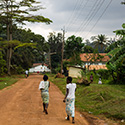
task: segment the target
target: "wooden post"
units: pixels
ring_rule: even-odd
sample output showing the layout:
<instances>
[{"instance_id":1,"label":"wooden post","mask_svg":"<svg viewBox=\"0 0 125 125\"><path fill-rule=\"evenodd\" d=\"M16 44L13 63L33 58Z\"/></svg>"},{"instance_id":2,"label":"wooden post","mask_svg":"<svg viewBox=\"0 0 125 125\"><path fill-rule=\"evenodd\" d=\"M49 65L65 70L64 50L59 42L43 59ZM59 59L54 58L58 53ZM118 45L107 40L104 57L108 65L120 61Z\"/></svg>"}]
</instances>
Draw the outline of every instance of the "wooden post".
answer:
<instances>
[{"instance_id":1,"label":"wooden post","mask_svg":"<svg viewBox=\"0 0 125 125\"><path fill-rule=\"evenodd\" d=\"M51 55L56 54L56 52L51 53L50 46L49 48L49 62L50 70L52 70L51 63Z\"/></svg>"},{"instance_id":2,"label":"wooden post","mask_svg":"<svg viewBox=\"0 0 125 125\"><path fill-rule=\"evenodd\" d=\"M61 68L61 73L62 75L63 67L63 62L64 50L64 41L65 33L65 29L63 29L63 33L62 42L62 55Z\"/></svg>"}]
</instances>

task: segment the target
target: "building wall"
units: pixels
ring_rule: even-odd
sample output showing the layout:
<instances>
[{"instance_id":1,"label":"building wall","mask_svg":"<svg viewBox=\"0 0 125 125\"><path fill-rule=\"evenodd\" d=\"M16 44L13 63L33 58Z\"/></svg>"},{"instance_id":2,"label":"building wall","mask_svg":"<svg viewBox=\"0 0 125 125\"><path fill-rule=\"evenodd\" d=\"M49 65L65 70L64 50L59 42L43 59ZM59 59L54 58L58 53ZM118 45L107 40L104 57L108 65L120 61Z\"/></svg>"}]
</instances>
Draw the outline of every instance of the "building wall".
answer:
<instances>
[{"instance_id":1,"label":"building wall","mask_svg":"<svg viewBox=\"0 0 125 125\"><path fill-rule=\"evenodd\" d=\"M48 72L50 72L50 69L49 69L45 66L40 65L33 68L31 68L30 67L29 72L35 72L39 71L40 72L45 72L43 71Z\"/></svg>"},{"instance_id":2,"label":"building wall","mask_svg":"<svg viewBox=\"0 0 125 125\"><path fill-rule=\"evenodd\" d=\"M79 68L73 67L69 67L69 76L74 77L76 78L81 77L81 71L83 71Z\"/></svg>"}]
</instances>

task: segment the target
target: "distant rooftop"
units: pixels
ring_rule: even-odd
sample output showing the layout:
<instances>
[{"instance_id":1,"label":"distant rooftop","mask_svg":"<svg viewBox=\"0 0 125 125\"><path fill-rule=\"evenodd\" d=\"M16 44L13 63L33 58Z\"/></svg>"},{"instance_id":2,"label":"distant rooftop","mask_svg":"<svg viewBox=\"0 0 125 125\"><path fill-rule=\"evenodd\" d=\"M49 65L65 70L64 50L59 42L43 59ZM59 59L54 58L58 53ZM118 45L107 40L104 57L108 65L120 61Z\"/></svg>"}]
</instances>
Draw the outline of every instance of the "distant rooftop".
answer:
<instances>
[{"instance_id":1,"label":"distant rooftop","mask_svg":"<svg viewBox=\"0 0 125 125\"><path fill-rule=\"evenodd\" d=\"M87 53L89 54L83 53L81 54L80 55L81 60L85 62L89 62L91 60L93 53ZM98 54L105 57L101 59L101 62L106 62L110 60L109 56L105 55L108 53L100 53ZM99 62L100 62L100 58L99 60L96 61ZM97 54L95 56L97 59Z\"/></svg>"},{"instance_id":2,"label":"distant rooftop","mask_svg":"<svg viewBox=\"0 0 125 125\"><path fill-rule=\"evenodd\" d=\"M48 65L44 63L45 64L41 63L33 63L33 67L35 67L41 65L48 66Z\"/></svg>"},{"instance_id":3,"label":"distant rooftop","mask_svg":"<svg viewBox=\"0 0 125 125\"><path fill-rule=\"evenodd\" d=\"M93 69L97 70L102 69L107 69L106 65L90 65L89 68L89 70L95 70ZM88 65L84 66L87 68L88 68Z\"/></svg>"}]
</instances>

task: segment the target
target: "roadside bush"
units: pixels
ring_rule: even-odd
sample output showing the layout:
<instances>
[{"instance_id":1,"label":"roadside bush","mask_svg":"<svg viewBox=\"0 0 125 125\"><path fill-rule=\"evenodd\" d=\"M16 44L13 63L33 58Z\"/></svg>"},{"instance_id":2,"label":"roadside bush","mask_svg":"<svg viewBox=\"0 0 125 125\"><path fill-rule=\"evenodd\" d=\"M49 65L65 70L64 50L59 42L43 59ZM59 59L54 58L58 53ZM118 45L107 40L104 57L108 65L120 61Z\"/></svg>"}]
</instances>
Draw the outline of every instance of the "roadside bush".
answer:
<instances>
[{"instance_id":1,"label":"roadside bush","mask_svg":"<svg viewBox=\"0 0 125 125\"><path fill-rule=\"evenodd\" d=\"M20 66L12 65L11 69L11 73L14 74L20 74L24 73L24 69Z\"/></svg>"},{"instance_id":2,"label":"roadside bush","mask_svg":"<svg viewBox=\"0 0 125 125\"><path fill-rule=\"evenodd\" d=\"M3 55L0 51L0 75L3 75L6 71L7 70L6 67L6 62L3 58Z\"/></svg>"},{"instance_id":3,"label":"roadside bush","mask_svg":"<svg viewBox=\"0 0 125 125\"><path fill-rule=\"evenodd\" d=\"M100 76L102 77L100 78L107 79L111 76L109 75L111 75L109 70L101 69L97 71L96 71L99 75Z\"/></svg>"},{"instance_id":4,"label":"roadside bush","mask_svg":"<svg viewBox=\"0 0 125 125\"><path fill-rule=\"evenodd\" d=\"M22 74L24 71L24 69L20 66L17 67L17 72L18 74Z\"/></svg>"}]
</instances>

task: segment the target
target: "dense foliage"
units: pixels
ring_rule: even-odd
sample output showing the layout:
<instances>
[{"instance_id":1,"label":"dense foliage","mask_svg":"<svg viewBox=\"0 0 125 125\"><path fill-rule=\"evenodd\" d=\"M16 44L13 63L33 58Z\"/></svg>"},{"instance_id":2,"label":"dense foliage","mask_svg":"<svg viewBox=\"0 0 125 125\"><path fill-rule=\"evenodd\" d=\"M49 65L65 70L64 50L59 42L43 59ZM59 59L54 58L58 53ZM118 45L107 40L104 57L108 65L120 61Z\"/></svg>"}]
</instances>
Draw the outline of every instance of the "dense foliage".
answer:
<instances>
[{"instance_id":1,"label":"dense foliage","mask_svg":"<svg viewBox=\"0 0 125 125\"><path fill-rule=\"evenodd\" d=\"M111 71L113 79L114 79L115 83L117 82L118 83L124 83L125 79L125 24L122 25L123 29L114 31L115 32L118 37L119 35L119 39L108 47L107 50L109 51L108 56L109 54L111 58L107 64L107 68Z\"/></svg>"},{"instance_id":2,"label":"dense foliage","mask_svg":"<svg viewBox=\"0 0 125 125\"><path fill-rule=\"evenodd\" d=\"M65 53L64 51L65 55L66 60L67 59L70 59L71 64L75 65L74 64L76 65L77 64L81 65L80 64L82 63L80 57L80 55L83 51L84 43L82 42L82 38L81 37L77 37L73 35L72 36L67 38L64 49L65 49Z\"/></svg>"},{"instance_id":3,"label":"dense foliage","mask_svg":"<svg viewBox=\"0 0 125 125\"><path fill-rule=\"evenodd\" d=\"M3 75L5 73L6 69L6 62L3 58L3 55L0 51L0 75Z\"/></svg>"},{"instance_id":4,"label":"dense foliage","mask_svg":"<svg viewBox=\"0 0 125 125\"><path fill-rule=\"evenodd\" d=\"M9 40L10 41L12 42L13 38L12 35L13 37L14 26L18 24L19 26L19 24L24 25L26 21L29 22L35 23L36 22L41 23L39 22L49 24L52 22L51 20L40 15L35 15L32 13L30 12L34 12L37 11L41 9L43 9L43 8L40 4L40 2L38 2L35 0L22 0L18 1L14 0L3 0L1 1L0 2L0 25L1 23L3 27L1 28L6 28L6 41L8 41L8 44L10 44ZM6 47L7 65L8 72L9 76L11 74L10 72L13 50L13 46L11 45L9 45ZM13 43L16 44L16 43L17 42ZM22 46L25 44L21 45ZM28 47L28 44L27 45Z\"/></svg>"},{"instance_id":5,"label":"dense foliage","mask_svg":"<svg viewBox=\"0 0 125 125\"><path fill-rule=\"evenodd\" d=\"M62 50L61 52L62 48L62 34L60 33L56 34L54 33L50 33L49 38L48 36L49 51L48 55L50 56L49 59L49 65L52 70L52 72L57 73L55 72L60 72L61 64Z\"/></svg>"},{"instance_id":6,"label":"dense foliage","mask_svg":"<svg viewBox=\"0 0 125 125\"><path fill-rule=\"evenodd\" d=\"M14 73L19 73L23 72L23 69L27 69L33 66L32 65L32 64L38 62L36 63L40 62L41 63L45 61L44 54L46 52L48 52L48 49L45 48L48 48L47 44L43 36L35 34L28 29L29 30L24 29L20 29L15 26L14 28L13 37L14 39L18 39L17 40L9 41L3 41L7 38L2 37L2 41L0 41L0 46L2 50L1 51L3 55L3 59L6 60L7 54L6 56L7 49L6 49L8 45L11 45L13 50L13 53L11 63L11 72ZM0 34L3 34L6 30L6 29L0 31ZM5 66L6 68L6 64L5 62ZM11 44L8 44L9 43Z\"/></svg>"}]
</instances>

